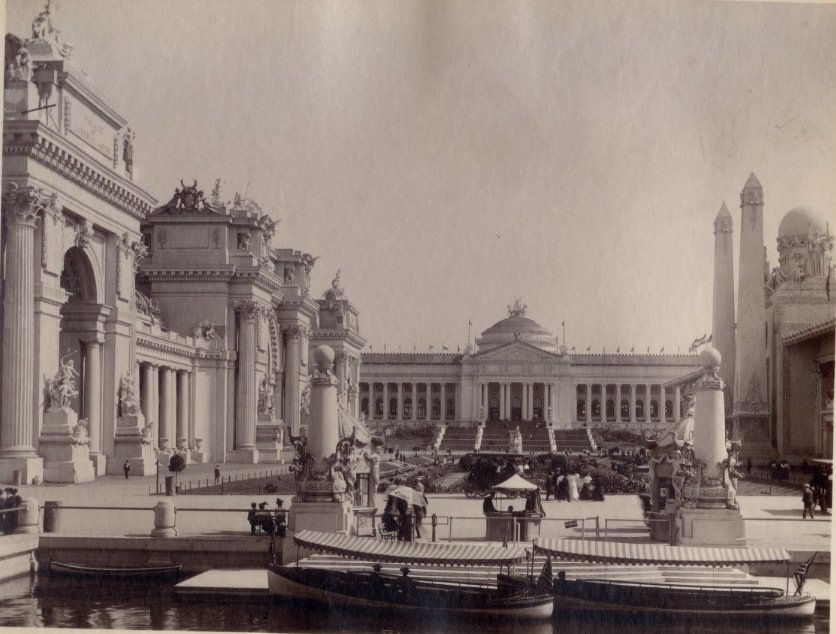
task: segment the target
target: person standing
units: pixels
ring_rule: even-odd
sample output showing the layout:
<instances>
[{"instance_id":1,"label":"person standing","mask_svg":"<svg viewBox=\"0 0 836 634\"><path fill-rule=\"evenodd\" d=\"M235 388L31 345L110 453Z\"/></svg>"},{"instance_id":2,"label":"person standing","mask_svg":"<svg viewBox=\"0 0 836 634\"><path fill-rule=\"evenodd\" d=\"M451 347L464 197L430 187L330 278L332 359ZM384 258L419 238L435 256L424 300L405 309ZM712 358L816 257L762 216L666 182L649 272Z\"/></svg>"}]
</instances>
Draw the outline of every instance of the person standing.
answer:
<instances>
[{"instance_id":1,"label":"person standing","mask_svg":"<svg viewBox=\"0 0 836 634\"><path fill-rule=\"evenodd\" d=\"M423 504L417 504L413 505L413 512L415 523L415 534L417 538L421 538L421 532L422 522L427 513L426 506L427 501L424 492L423 478L419 476L413 488L419 493Z\"/></svg>"},{"instance_id":2,"label":"person standing","mask_svg":"<svg viewBox=\"0 0 836 634\"><path fill-rule=\"evenodd\" d=\"M123 468L125 479L128 479L129 477L130 472L131 468L130 464L128 460L126 460L123 466Z\"/></svg>"},{"instance_id":3,"label":"person standing","mask_svg":"<svg viewBox=\"0 0 836 634\"><path fill-rule=\"evenodd\" d=\"M811 520L814 518L813 510L814 502L814 497L812 489L809 484L805 484L803 489L802 498L804 510L803 511L803 519L806 519L808 512Z\"/></svg>"},{"instance_id":4,"label":"person standing","mask_svg":"<svg viewBox=\"0 0 836 634\"><path fill-rule=\"evenodd\" d=\"M214 468L214 481L215 485L219 484L221 473L220 468L218 464L216 464Z\"/></svg>"}]
</instances>

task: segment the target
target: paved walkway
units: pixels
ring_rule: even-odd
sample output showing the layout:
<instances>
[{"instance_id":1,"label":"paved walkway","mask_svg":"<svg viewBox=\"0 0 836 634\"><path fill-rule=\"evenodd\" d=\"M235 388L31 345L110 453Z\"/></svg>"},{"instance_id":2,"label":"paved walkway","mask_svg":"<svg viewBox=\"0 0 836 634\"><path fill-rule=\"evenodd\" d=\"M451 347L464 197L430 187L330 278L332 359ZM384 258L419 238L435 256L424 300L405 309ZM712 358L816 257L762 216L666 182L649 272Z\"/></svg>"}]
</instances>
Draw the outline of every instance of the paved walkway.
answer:
<instances>
[{"instance_id":1,"label":"paved walkway","mask_svg":"<svg viewBox=\"0 0 836 634\"><path fill-rule=\"evenodd\" d=\"M154 475L142 477L104 476L91 483L72 485L21 486L21 495L40 501L59 501L68 506L135 508L140 510L64 510L62 518L62 533L96 535L148 535L153 527L153 506L165 496L148 495L154 490L156 479ZM746 538L750 545L783 547L793 550L830 551L831 535L831 517L818 515L814 520L801 519L801 497L793 491L793 495L755 495L738 497L742 514L746 522ZM610 538L645 539L647 534L641 505L637 497L612 495L603 502L577 501L572 503L551 501L543 503L548 518L542 524L542 534L549 536L579 536L594 531L597 516L599 534ZM177 524L180 534L244 534L250 532L244 513L253 501L266 502L273 508L276 495L193 495L172 497L178 509ZM466 499L463 494L430 494L428 512L439 516L437 539L449 539L451 524L454 538L476 539L484 536L485 528L480 499ZM220 466L224 477L257 476L279 465L247 465L225 464ZM213 480L214 464L190 465L180 476L180 481ZM521 507L523 500L500 502L502 509L510 505ZM291 495L280 495L286 508L291 507ZM565 522L580 520L577 527L565 528ZM385 501L382 496L377 496L377 508L382 509ZM429 535L429 516L424 523Z\"/></svg>"}]
</instances>

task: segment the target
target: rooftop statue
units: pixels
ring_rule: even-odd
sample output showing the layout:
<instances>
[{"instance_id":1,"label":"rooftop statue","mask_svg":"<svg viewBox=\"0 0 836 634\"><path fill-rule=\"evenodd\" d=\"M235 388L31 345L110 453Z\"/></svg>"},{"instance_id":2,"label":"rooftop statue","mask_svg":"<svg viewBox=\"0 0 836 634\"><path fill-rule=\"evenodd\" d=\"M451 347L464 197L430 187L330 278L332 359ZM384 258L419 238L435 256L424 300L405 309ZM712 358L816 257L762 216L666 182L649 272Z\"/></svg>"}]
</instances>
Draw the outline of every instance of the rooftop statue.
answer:
<instances>
[{"instance_id":1,"label":"rooftop statue","mask_svg":"<svg viewBox=\"0 0 836 634\"><path fill-rule=\"evenodd\" d=\"M507 308L509 317L524 317L526 313L527 309L527 305L521 305L521 298L517 298L514 303L513 307L509 305Z\"/></svg>"},{"instance_id":2,"label":"rooftop statue","mask_svg":"<svg viewBox=\"0 0 836 634\"><path fill-rule=\"evenodd\" d=\"M173 197L166 203L153 211L151 215L175 215L198 214L222 214L224 210L223 206L205 200L203 191L198 189L197 181L193 179L193 185L187 187L181 178L181 188L176 188Z\"/></svg>"}]
</instances>

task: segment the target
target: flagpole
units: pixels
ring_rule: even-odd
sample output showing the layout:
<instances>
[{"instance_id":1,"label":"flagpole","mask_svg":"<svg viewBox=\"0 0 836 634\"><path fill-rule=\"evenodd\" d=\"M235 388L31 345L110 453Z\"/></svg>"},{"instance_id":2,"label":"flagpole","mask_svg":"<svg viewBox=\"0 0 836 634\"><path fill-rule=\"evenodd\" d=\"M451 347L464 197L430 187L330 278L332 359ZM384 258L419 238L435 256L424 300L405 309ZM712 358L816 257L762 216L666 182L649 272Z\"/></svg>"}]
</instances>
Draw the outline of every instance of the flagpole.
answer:
<instances>
[{"instance_id":1,"label":"flagpole","mask_svg":"<svg viewBox=\"0 0 836 634\"><path fill-rule=\"evenodd\" d=\"M567 347L567 344L565 332L565 320L563 320L562 323L562 335L563 345Z\"/></svg>"}]
</instances>

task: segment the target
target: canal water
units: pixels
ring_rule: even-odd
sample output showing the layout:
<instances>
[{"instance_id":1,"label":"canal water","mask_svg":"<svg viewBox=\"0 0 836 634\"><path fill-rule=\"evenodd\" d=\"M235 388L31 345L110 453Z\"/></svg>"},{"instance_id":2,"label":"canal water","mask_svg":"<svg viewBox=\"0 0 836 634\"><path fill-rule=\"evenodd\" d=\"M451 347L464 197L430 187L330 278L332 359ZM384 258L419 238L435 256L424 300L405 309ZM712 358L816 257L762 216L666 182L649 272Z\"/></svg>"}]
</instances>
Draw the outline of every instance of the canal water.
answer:
<instances>
[{"instance_id":1,"label":"canal water","mask_svg":"<svg viewBox=\"0 0 836 634\"><path fill-rule=\"evenodd\" d=\"M551 621L513 625L469 620L439 620L432 617L409 618L330 610L310 604L294 604L278 601L217 600L185 601L175 598L171 586L86 581L33 576L24 576L0 583L0 630L11 627L60 627L86 629L93 628L139 630L190 630L246 632L445 632L489 634L516 631L549 634L589 634L593 632L653 633L670 634L672 625L677 633L733 632L737 634L763 634L767 632L823 634L829 631L829 616L821 610L809 621L789 623L733 623L726 621L715 623L668 623L556 616Z\"/></svg>"}]
</instances>

